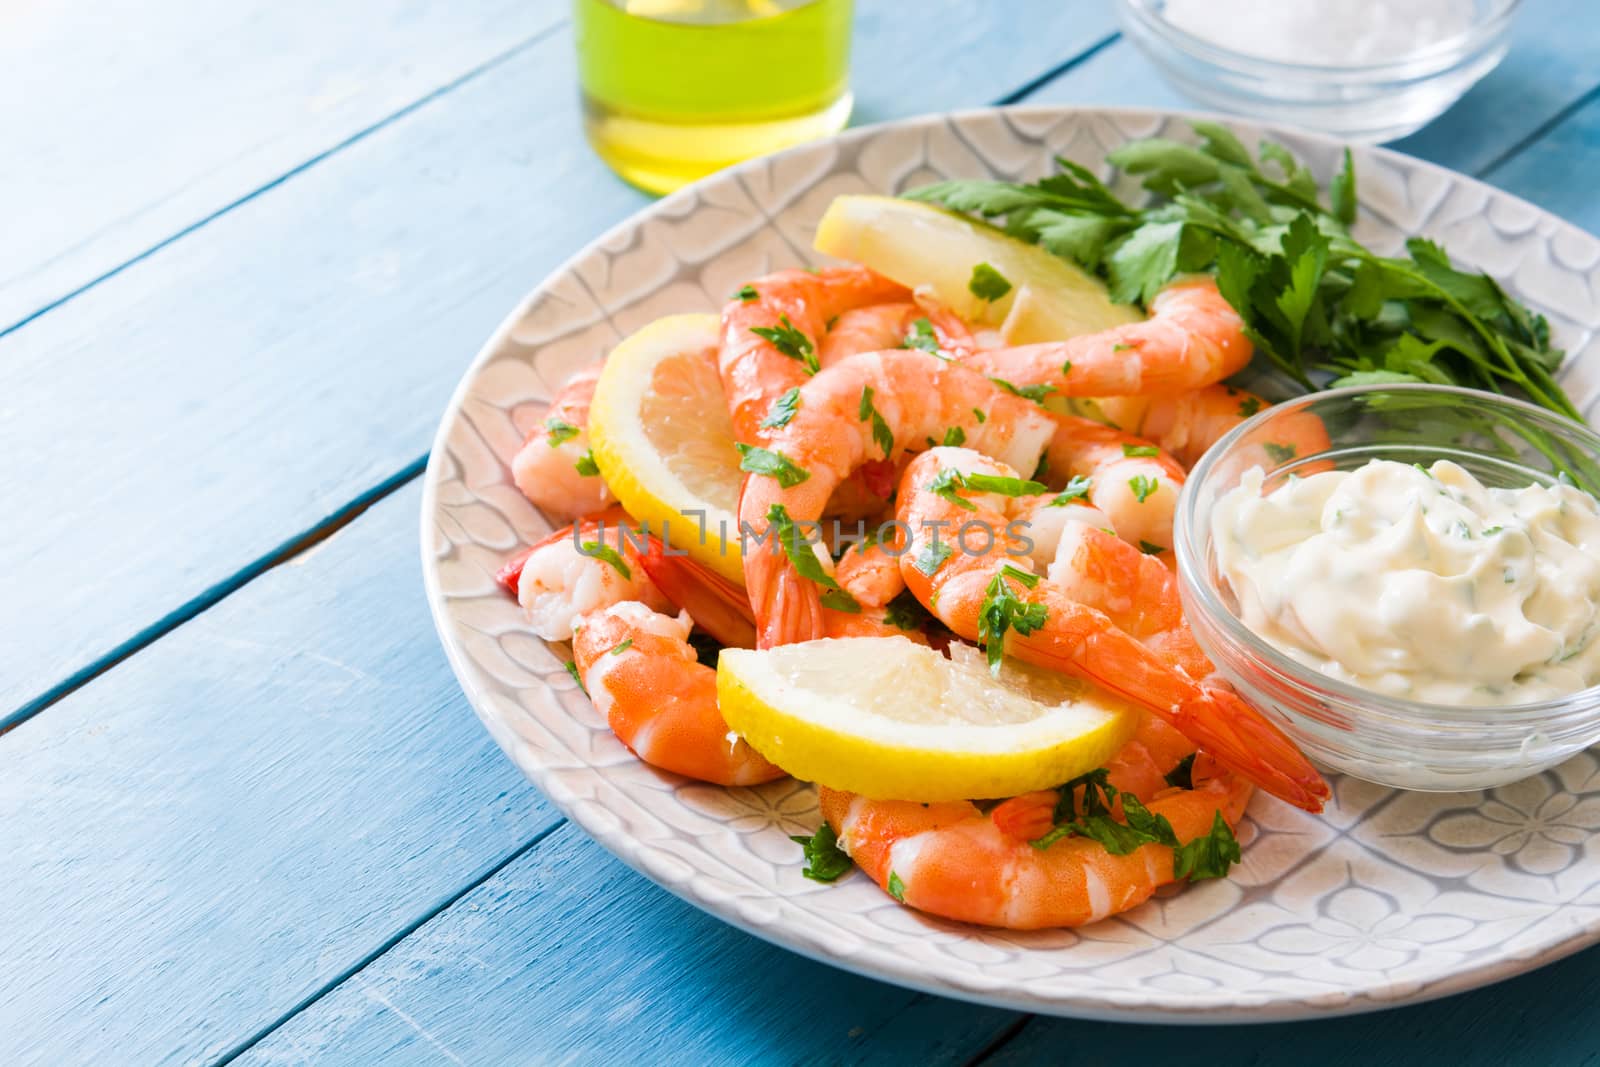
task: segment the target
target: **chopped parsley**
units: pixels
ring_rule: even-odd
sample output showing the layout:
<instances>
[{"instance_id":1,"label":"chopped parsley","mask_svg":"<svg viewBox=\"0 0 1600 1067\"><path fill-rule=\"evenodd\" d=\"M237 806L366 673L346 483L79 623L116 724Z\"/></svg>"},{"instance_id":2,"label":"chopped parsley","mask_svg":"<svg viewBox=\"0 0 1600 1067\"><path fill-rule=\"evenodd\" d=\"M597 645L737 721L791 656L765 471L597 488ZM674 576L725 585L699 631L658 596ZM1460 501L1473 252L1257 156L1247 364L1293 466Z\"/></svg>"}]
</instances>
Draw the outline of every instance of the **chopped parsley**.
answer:
<instances>
[{"instance_id":1,"label":"chopped parsley","mask_svg":"<svg viewBox=\"0 0 1600 1067\"><path fill-rule=\"evenodd\" d=\"M926 610L909 589L903 589L885 607L884 622L903 631L914 632L922 629L930 617Z\"/></svg>"},{"instance_id":2,"label":"chopped parsley","mask_svg":"<svg viewBox=\"0 0 1600 1067\"><path fill-rule=\"evenodd\" d=\"M821 368L812 342L804 333L793 326L786 314L781 314L779 327L750 327L750 332L771 343L780 354L801 362L812 375Z\"/></svg>"},{"instance_id":3,"label":"chopped parsley","mask_svg":"<svg viewBox=\"0 0 1600 1067\"><path fill-rule=\"evenodd\" d=\"M759 423L760 428L780 428L787 425L798 411L801 403L799 387L791 387L776 399L766 415Z\"/></svg>"},{"instance_id":4,"label":"chopped parsley","mask_svg":"<svg viewBox=\"0 0 1600 1067\"><path fill-rule=\"evenodd\" d=\"M1129 485L1139 503L1144 503L1150 496L1156 492L1159 486L1159 479L1153 478L1143 475L1138 475L1129 480Z\"/></svg>"},{"instance_id":5,"label":"chopped parsley","mask_svg":"<svg viewBox=\"0 0 1600 1067\"><path fill-rule=\"evenodd\" d=\"M1164 779L1169 786L1185 789L1193 789L1192 770L1196 754L1190 753L1177 763L1173 769L1164 775Z\"/></svg>"},{"instance_id":6,"label":"chopped parsley","mask_svg":"<svg viewBox=\"0 0 1600 1067\"><path fill-rule=\"evenodd\" d=\"M958 426L953 426L946 429L942 444L946 447L960 447L965 444L966 438L965 430Z\"/></svg>"},{"instance_id":7,"label":"chopped parsley","mask_svg":"<svg viewBox=\"0 0 1600 1067\"><path fill-rule=\"evenodd\" d=\"M1232 865L1241 859L1240 845L1219 810L1214 815L1212 827L1208 834L1181 845L1174 851L1174 876L1192 881L1224 877Z\"/></svg>"},{"instance_id":8,"label":"chopped parsley","mask_svg":"<svg viewBox=\"0 0 1600 1067\"><path fill-rule=\"evenodd\" d=\"M1292 444L1282 444L1271 442L1264 442L1263 447L1269 459L1276 464L1282 464L1294 459L1297 454L1297 447Z\"/></svg>"},{"instance_id":9,"label":"chopped parsley","mask_svg":"<svg viewBox=\"0 0 1600 1067\"><path fill-rule=\"evenodd\" d=\"M599 476L600 472L593 455L592 448L584 452L576 461L574 465L575 469L580 476L589 477Z\"/></svg>"},{"instance_id":10,"label":"chopped parsley","mask_svg":"<svg viewBox=\"0 0 1600 1067\"><path fill-rule=\"evenodd\" d=\"M565 664L565 669L577 685L579 689L587 695L588 691L582 680L578 667L575 661L568 660Z\"/></svg>"},{"instance_id":11,"label":"chopped parsley","mask_svg":"<svg viewBox=\"0 0 1600 1067\"><path fill-rule=\"evenodd\" d=\"M925 543L913 561L913 565L919 572L931 578L942 565L954 552L949 544L939 541L936 534L932 539Z\"/></svg>"},{"instance_id":12,"label":"chopped parsley","mask_svg":"<svg viewBox=\"0 0 1600 1067\"><path fill-rule=\"evenodd\" d=\"M994 376L989 376L990 381L1012 395L1038 403L1042 403L1045 398L1055 391L1055 387L1047 384L1027 386L1018 386L1011 382Z\"/></svg>"},{"instance_id":13,"label":"chopped parsley","mask_svg":"<svg viewBox=\"0 0 1600 1067\"><path fill-rule=\"evenodd\" d=\"M896 872L891 871L887 883L887 891L893 898L902 903L904 902L905 885Z\"/></svg>"},{"instance_id":14,"label":"chopped parsley","mask_svg":"<svg viewBox=\"0 0 1600 1067\"><path fill-rule=\"evenodd\" d=\"M780 452L736 442L735 447L741 455L740 469L746 472L770 476L776 479L782 488L791 488L804 482L810 477L810 472L795 464Z\"/></svg>"},{"instance_id":15,"label":"chopped parsley","mask_svg":"<svg viewBox=\"0 0 1600 1067\"><path fill-rule=\"evenodd\" d=\"M1076 501L1086 501L1093 486L1093 482L1091 478L1083 476L1073 476L1062 491L1050 501L1047 506L1057 507L1065 506Z\"/></svg>"},{"instance_id":16,"label":"chopped parsley","mask_svg":"<svg viewBox=\"0 0 1600 1067\"><path fill-rule=\"evenodd\" d=\"M1041 495L1049 491L1045 485L1037 481L978 473L958 475L958 480L966 487L977 491L994 493L1010 497Z\"/></svg>"},{"instance_id":17,"label":"chopped parsley","mask_svg":"<svg viewBox=\"0 0 1600 1067\"><path fill-rule=\"evenodd\" d=\"M863 388L858 410L859 421L871 420L873 441L883 450L883 459L889 459L894 447L894 436L884 417L878 412L873 403L874 390L870 385Z\"/></svg>"},{"instance_id":18,"label":"chopped parsley","mask_svg":"<svg viewBox=\"0 0 1600 1067\"><path fill-rule=\"evenodd\" d=\"M940 347L929 318L923 317L913 321L904 339L901 348L916 349L935 355L940 354Z\"/></svg>"},{"instance_id":19,"label":"chopped parsley","mask_svg":"<svg viewBox=\"0 0 1600 1067\"><path fill-rule=\"evenodd\" d=\"M811 549L808 540L802 537L798 526L782 504L774 504L769 507L768 519L771 530L792 565L800 576L821 586L824 591L821 598L823 606L843 612L856 613L860 611L860 605L824 568L822 563Z\"/></svg>"},{"instance_id":20,"label":"chopped parsley","mask_svg":"<svg viewBox=\"0 0 1600 1067\"><path fill-rule=\"evenodd\" d=\"M1024 637L1040 629L1047 621L1048 611L1045 605L1031 603L1018 597L1008 582L1013 580L1026 589L1032 589L1038 585L1040 577L1006 563L987 585L979 616L979 641L983 644L991 673L997 677L1001 667L1005 634L1011 630Z\"/></svg>"},{"instance_id":21,"label":"chopped parsley","mask_svg":"<svg viewBox=\"0 0 1600 1067\"><path fill-rule=\"evenodd\" d=\"M970 293L978 299L989 302L1001 299L1013 289L1012 283L990 264L986 262L981 262L974 266L967 286Z\"/></svg>"},{"instance_id":22,"label":"chopped parsley","mask_svg":"<svg viewBox=\"0 0 1600 1067\"><path fill-rule=\"evenodd\" d=\"M805 877L820 882L831 883L849 871L853 866L853 860L838 846L836 834L829 824L823 823L812 836L791 835L791 839L802 846L804 851L805 866L802 872Z\"/></svg>"},{"instance_id":23,"label":"chopped parsley","mask_svg":"<svg viewBox=\"0 0 1600 1067\"><path fill-rule=\"evenodd\" d=\"M1125 443L1121 446L1124 457L1129 458L1137 458L1158 457L1161 449L1152 444L1134 445Z\"/></svg>"},{"instance_id":24,"label":"chopped parsley","mask_svg":"<svg viewBox=\"0 0 1600 1067\"><path fill-rule=\"evenodd\" d=\"M575 437L580 433L580 428L556 417L547 418L544 424L547 430L547 443L549 447L554 448Z\"/></svg>"},{"instance_id":25,"label":"chopped parsley","mask_svg":"<svg viewBox=\"0 0 1600 1067\"><path fill-rule=\"evenodd\" d=\"M1140 539L1139 545L1140 551L1147 555L1159 555L1167 550L1164 546L1145 540Z\"/></svg>"},{"instance_id":26,"label":"chopped parsley","mask_svg":"<svg viewBox=\"0 0 1600 1067\"><path fill-rule=\"evenodd\" d=\"M1238 409L1239 415L1243 417L1248 418L1254 415L1262 409L1262 401L1258 398L1252 396L1247 398L1240 402Z\"/></svg>"},{"instance_id":27,"label":"chopped parsley","mask_svg":"<svg viewBox=\"0 0 1600 1067\"><path fill-rule=\"evenodd\" d=\"M582 554L602 561L608 564L626 580L631 580L631 570L617 550L598 541L592 542L582 542L579 547Z\"/></svg>"},{"instance_id":28,"label":"chopped parsley","mask_svg":"<svg viewBox=\"0 0 1600 1067\"><path fill-rule=\"evenodd\" d=\"M980 408L973 408L973 413L977 421L981 425L987 421L987 415Z\"/></svg>"},{"instance_id":29,"label":"chopped parsley","mask_svg":"<svg viewBox=\"0 0 1600 1067\"><path fill-rule=\"evenodd\" d=\"M947 468L940 471L936 476L925 488L948 502L968 511L976 511L976 505L958 495L958 490L966 486L961 473L952 469Z\"/></svg>"},{"instance_id":30,"label":"chopped parsley","mask_svg":"<svg viewBox=\"0 0 1600 1067\"><path fill-rule=\"evenodd\" d=\"M610 655L619 655L628 649L633 645L633 639L628 637L610 650Z\"/></svg>"},{"instance_id":31,"label":"chopped parsley","mask_svg":"<svg viewBox=\"0 0 1600 1067\"><path fill-rule=\"evenodd\" d=\"M746 284L731 295L730 299L736 299L743 302L751 302L759 298L759 294L753 285Z\"/></svg>"}]
</instances>

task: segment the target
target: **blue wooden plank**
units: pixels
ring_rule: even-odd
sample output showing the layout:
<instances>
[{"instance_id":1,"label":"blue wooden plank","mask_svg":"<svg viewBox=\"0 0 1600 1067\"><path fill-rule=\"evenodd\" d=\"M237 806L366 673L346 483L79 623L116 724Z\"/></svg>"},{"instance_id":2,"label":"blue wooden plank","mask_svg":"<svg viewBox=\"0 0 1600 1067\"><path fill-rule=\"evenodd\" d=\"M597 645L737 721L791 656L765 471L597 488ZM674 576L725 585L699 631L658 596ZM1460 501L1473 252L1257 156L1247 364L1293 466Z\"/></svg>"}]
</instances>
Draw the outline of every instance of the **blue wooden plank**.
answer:
<instances>
[{"instance_id":1,"label":"blue wooden plank","mask_svg":"<svg viewBox=\"0 0 1600 1067\"><path fill-rule=\"evenodd\" d=\"M496 323L542 275L645 199L609 174L583 144L575 102L572 40L565 30L322 162L0 340L0 496L0 587L8 590L0 640L14 669L0 673L0 719L103 660L157 622L201 608L250 562L268 556L421 456L462 366ZM1091 17L1042 0L1024 7L1037 33L996 47L981 64L968 55L984 27L999 35L1018 18L1016 8L971 10L957 0L922 5L917 19L891 18L895 4L863 3L857 85L864 113L881 116L975 104L1006 94L1110 28L1107 12ZM948 63L965 81L924 77ZM107 530L116 531L116 552L105 552ZM93 579L83 580L82 561L93 558Z\"/></svg>"},{"instance_id":2,"label":"blue wooden plank","mask_svg":"<svg viewBox=\"0 0 1600 1067\"><path fill-rule=\"evenodd\" d=\"M157 0L136 4L8 4L0 37L0 96L14 104L0 111L0 204L6 204L5 240L0 242L0 331L171 236L560 22L566 13L564 0L349 0L333 7L318 0Z\"/></svg>"},{"instance_id":3,"label":"blue wooden plank","mask_svg":"<svg viewBox=\"0 0 1600 1067\"><path fill-rule=\"evenodd\" d=\"M432 632L421 588L415 534L419 487L409 487L297 562L274 571L51 710L0 737L1 914L0 1064L136 1063L214 1059L276 1021L360 964L553 825L557 817L500 753L463 702Z\"/></svg>"},{"instance_id":4,"label":"blue wooden plank","mask_svg":"<svg viewBox=\"0 0 1600 1067\"><path fill-rule=\"evenodd\" d=\"M805 960L725 926L636 876L568 823L546 841L499 872L342 987L274 1032L240 1058L245 1064L602 1063L744 1064L873 1062L928 1065L965 1063L999 1036L1018 1016L914 993Z\"/></svg>"},{"instance_id":5,"label":"blue wooden plank","mask_svg":"<svg viewBox=\"0 0 1600 1067\"><path fill-rule=\"evenodd\" d=\"M1512 158L1490 171L1489 180L1558 214L1590 232L1600 233L1600 199L1595 196L1591 178L1600 152L1600 101L1592 98Z\"/></svg>"},{"instance_id":6,"label":"blue wooden plank","mask_svg":"<svg viewBox=\"0 0 1600 1067\"><path fill-rule=\"evenodd\" d=\"M1591 996L1600 991L1600 950L1591 950L1522 978L1451 998L1371 1016L1252 1027L1186 1028L1128 1025L1035 1018L991 1058L983 1060L985 1067L1012 1067L1040 1063L1098 1064L1109 1063L1275 1064L1293 1063L1300 1067L1431 1067L1503 1067L1510 1064L1594 1064L1600 1057L1600 1019L1589 1007Z\"/></svg>"}]
</instances>

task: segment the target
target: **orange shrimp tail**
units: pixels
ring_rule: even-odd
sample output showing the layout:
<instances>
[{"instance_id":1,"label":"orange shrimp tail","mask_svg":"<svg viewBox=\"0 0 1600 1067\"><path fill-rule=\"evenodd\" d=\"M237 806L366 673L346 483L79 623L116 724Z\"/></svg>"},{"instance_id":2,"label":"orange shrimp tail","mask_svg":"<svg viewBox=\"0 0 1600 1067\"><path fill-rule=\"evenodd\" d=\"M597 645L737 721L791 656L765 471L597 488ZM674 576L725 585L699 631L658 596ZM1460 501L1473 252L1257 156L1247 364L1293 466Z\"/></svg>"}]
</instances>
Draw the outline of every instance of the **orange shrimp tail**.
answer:
<instances>
[{"instance_id":1,"label":"orange shrimp tail","mask_svg":"<svg viewBox=\"0 0 1600 1067\"><path fill-rule=\"evenodd\" d=\"M662 594L677 607L687 611L695 624L726 647L753 648L756 643L754 617L744 590L719 574L680 554L669 554L660 540L651 534L647 551L640 559L641 566Z\"/></svg>"},{"instance_id":2,"label":"orange shrimp tail","mask_svg":"<svg viewBox=\"0 0 1600 1067\"><path fill-rule=\"evenodd\" d=\"M814 583L801 577L777 545L751 544L744 560L750 602L756 621L756 647L763 649L826 637L826 625L819 592Z\"/></svg>"},{"instance_id":3,"label":"orange shrimp tail","mask_svg":"<svg viewBox=\"0 0 1600 1067\"><path fill-rule=\"evenodd\" d=\"M989 817L1002 834L1019 841L1033 841L1050 832L1054 825L1054 810L1060 798L1060 792L1052 789L1032 792L1005 800L991 811Z\"/></svg>"},{"instance_id":4,"label":"orange shrimp tail","mask_svg":"<svg viewBox=\"0 0 1600 1067\"><path fill-rule=\"evenodd\" d=\"M1276 797L1312 813L1320 812L1331 793L1326 781L1287 736L1235 694L1223 689L1207 687L1195 698L1178 703L1169 715L1173 724L1224 767L1240 775Z\"/></svg>"}]
</instances>

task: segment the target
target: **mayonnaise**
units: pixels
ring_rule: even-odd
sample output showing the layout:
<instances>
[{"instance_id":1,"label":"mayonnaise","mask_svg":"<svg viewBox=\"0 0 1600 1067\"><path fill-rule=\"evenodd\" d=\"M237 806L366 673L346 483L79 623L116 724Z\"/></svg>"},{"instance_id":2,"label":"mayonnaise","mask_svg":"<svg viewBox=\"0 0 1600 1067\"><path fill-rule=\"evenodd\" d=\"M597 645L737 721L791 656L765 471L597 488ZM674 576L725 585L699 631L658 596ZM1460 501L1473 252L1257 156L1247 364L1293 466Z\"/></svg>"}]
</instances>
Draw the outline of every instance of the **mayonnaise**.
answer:
<instances>
[{"instance_id":1,"label":"mayonnaise","mask_svg":"<svg viewBox=\"0 0 1600 1067\"><path fill-rule=\"evenodd\" d=\"M1261 470L1253 470L1215 505L1211 531L1220 576L1237 598L1242 623L1286 654L1332 677L1384 694L1420 701L1457 705L1519 704L1560 696L1600 683L1600 508L1593 497L1567 485L1487 489L1462 467L1444 460L1427 469L1377 459L1354 471L1330 471L1288 481L1263 497Z\"/></svg>"}]
</instances>

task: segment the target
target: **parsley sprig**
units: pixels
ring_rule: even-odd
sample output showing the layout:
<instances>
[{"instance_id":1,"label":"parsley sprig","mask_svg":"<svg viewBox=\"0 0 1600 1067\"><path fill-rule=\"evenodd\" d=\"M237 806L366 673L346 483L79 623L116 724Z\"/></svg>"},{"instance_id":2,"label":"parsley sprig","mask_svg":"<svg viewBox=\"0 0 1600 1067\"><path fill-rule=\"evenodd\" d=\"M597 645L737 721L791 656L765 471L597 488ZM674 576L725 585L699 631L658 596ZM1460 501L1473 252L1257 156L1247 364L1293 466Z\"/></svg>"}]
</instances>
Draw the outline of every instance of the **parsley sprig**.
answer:
<instances>
[{"instance_id":1,"label":"parsley sprig","mask_svg":"<svg viewBox=\"0 0 1600 1067\"><path fill-rule=\"evenodd\" d=\"M1025 636L1039 630L1049 617L1046 605L1031 603L1019 596L1009 582L1015 582L1026 590L1034 589L1040 582L1039 576L1005 563L987 585L979 616L979 641L983 644L991 673L998 678L1001 667L1005 634L1009 631Z\"/></svg>"},{"instance_id":2,"label":"parsley sprig","mask_svg":"<svg viewBox=\"0 0 1600 1067\"><path fill-rule=\"evenodd\" d=\"M768 518L770 532L798 574L822 587L821 602L824 607L848 613L859 613L860 605L827 571L812 549L810 543L783 504L773 504L769 507Z\"/></svg>"},{"instance_id":3,"label":"parsley sprig","mask_svg":"<svg viewBox=\"0 0 1600 1067\"><path fill-rule=\"evenodd\" d=\"M808 373L815 375L820 370L820 363L813 344L804 332L793 326L786 314L780 314L780 325L772 327L750 327L750 332L772 344L779 353L802 363Z\"/></svg>"},{"instance_id":4,"label":"parsley sprig","mask_svg":"<svg viewBox=\"0 0 1600 1067\"><path fill-rule=\"evenodd\" d=\"M1312 173L1283 146L1263 140L1254 156L1226 127L1197 121L1198 146L1158 137L1129 142L1107 155L1113 166L1142 178L1151 202L1139 208L1124 202L1090 171L1060 158L1061 172L1031 184L963 180L935 183L907 194L961 212L1003 220L1006 231L1103 275L1116 302L1147 302L1178 273L1210 271L1264 359L1305 388L1388 382L1436 382L1524 396L1543 407L1575 419L1581 417L1553 376L1565 353L1551 346L1548 322L1512 297L1489 275L1458 269L1441 246L1420 237L1407 242L1406 256L1383 256L1358 243L1348 231L1356 216L1356 174L1348 151L1324 198Z\"/></svg>"},{"instance_id":5,"label":"parsley sprig","mask_svg":"<svg viewBox=\"0 0 1600 1067\"><path fill-rule=\"evenodd\" d=\"M805 866L802 873L805 877L820 882L831 883L849 871L853 866L853 860L838 846L836 833L829 824L823 823L812 836L791 835L791 840L801 845L804 850Z\"/></svg>"}]
</instances>

